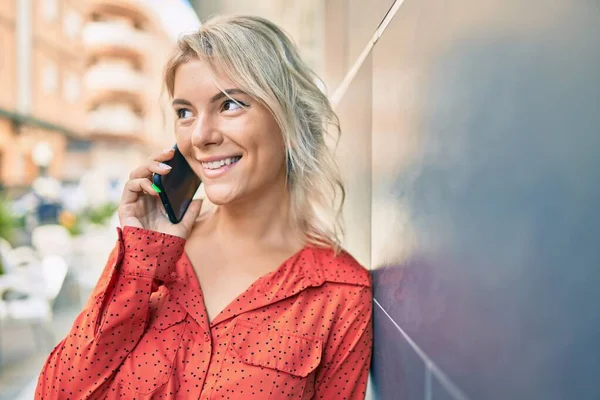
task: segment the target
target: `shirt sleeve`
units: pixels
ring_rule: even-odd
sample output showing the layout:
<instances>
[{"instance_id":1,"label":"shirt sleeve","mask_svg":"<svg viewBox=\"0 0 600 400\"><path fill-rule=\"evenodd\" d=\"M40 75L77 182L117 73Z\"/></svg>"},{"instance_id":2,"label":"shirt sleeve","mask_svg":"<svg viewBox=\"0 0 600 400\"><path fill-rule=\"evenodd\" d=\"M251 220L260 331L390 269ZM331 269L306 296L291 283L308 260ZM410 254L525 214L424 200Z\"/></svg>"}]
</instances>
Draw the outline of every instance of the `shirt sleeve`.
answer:
<instances>
[{"instance_id":1,"label":"shirt sleeve","mask_svg":"<svg viewBox=\"0 0 600 400\"><path fill-rule=\"evenodd\" d=\"M339 340L332 339L328 341L324 356L323 365L316 373L314 399L364 400L365 396L371 359L373 334L372 319L372 291L370 287L361 287L358 294L346 309L346 316L339 320L336 332Z\"/></svg>"},{"instance_id":2,"label":"shirt sleeve","mask_svg":"<svg viewBox=\"0 0 600 400\"><path fill-rule=\"evenodd\" d=\"M102 275L82 311L75 320L70 332L54 349L47 359L38 379L35 398L40 400L67 399L96 399L105 398L104 394L113 375L139 341L145 329L149 313L150 295L157 289L159 284L174 277L175 265L184 250L185 240L178 237L133 227L126 227L118 230L119 241L110 255Z\"/></svg>"}]
</instances>

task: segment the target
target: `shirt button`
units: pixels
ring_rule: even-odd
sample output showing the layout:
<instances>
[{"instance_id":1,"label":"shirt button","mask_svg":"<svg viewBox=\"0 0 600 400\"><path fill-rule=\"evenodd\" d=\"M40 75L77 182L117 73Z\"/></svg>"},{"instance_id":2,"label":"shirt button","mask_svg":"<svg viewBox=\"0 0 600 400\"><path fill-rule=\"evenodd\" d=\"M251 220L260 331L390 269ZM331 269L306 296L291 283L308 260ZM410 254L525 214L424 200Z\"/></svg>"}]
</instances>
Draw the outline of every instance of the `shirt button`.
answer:
<instances>
[{"instance_id":1,"label":"shirt button","mask_svg":"<svg viewBox=\"0 0 600 400\"><path fill-rule=\"evenodd\" d=\"M210 336L209 334L205 332L204 335L204 341L208 342L209 340L210 342Z\"/></svg>"}]
</instances>

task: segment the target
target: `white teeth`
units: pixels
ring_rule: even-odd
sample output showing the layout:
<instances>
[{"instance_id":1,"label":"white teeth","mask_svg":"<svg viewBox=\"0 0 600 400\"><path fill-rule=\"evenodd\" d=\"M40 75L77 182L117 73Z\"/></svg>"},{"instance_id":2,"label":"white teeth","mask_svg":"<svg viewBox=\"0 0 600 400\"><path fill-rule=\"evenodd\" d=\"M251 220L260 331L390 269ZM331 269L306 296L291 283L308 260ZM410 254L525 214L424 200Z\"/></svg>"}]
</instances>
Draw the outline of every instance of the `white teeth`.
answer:
<instances>
[{"instance_id":1,"label":"white teeth","mask_svg":"<svg viewBox=\"0 0 600 400\"><path fill-rule=\"evenodd\" d=\"M220 160L219 161L205 162L202 163L203 167L209 169L217 169L225 165L229 165L234 163L238 161L241 157L237 156L236 157L232 157Z\"/></svg>"}]
</instances>

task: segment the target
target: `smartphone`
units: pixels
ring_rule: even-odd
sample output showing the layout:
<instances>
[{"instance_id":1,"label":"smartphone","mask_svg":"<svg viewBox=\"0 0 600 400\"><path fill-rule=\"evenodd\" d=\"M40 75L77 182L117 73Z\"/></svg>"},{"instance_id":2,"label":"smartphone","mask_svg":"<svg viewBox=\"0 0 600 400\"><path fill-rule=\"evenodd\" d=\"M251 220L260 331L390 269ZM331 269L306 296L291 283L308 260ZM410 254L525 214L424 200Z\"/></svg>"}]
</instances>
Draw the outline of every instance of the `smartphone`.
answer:
<instances>
[{"instance_id":1,"label":"smartphone","mask_svg":"<svg viewBox=\"0 0 600 400\"><path fill-rule=\"evenodd\" d=\"M167 215L172 224L176 224L181 221L185 213L201 183L201 180L192 169L175 144L173 157L164 163L171 166L171 171L165 175L161 175L154 173L152 177L153 187L158 193Z\"/></svg>"}]
</instances>

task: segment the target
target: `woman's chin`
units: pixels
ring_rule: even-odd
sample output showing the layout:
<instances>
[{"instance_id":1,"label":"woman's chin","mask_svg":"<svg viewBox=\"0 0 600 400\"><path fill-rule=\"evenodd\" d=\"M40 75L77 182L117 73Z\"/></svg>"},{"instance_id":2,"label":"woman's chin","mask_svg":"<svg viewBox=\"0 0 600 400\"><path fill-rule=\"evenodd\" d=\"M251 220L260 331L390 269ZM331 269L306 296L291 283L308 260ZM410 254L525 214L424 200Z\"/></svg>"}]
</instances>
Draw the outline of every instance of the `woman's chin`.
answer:
<instances>
[{"instance_id":1,"label":"woman's chin","mask_svg":"<svg viewBox=\"0 0 600 400\"><path fill-rule=\"evenodd\" d=\"M219 206L225 205L234 201L236 197L232 191L225 188L219 188L211 187L209 188L205 188L206 198L213 204Z\"/></svg>"}]
</instances>

